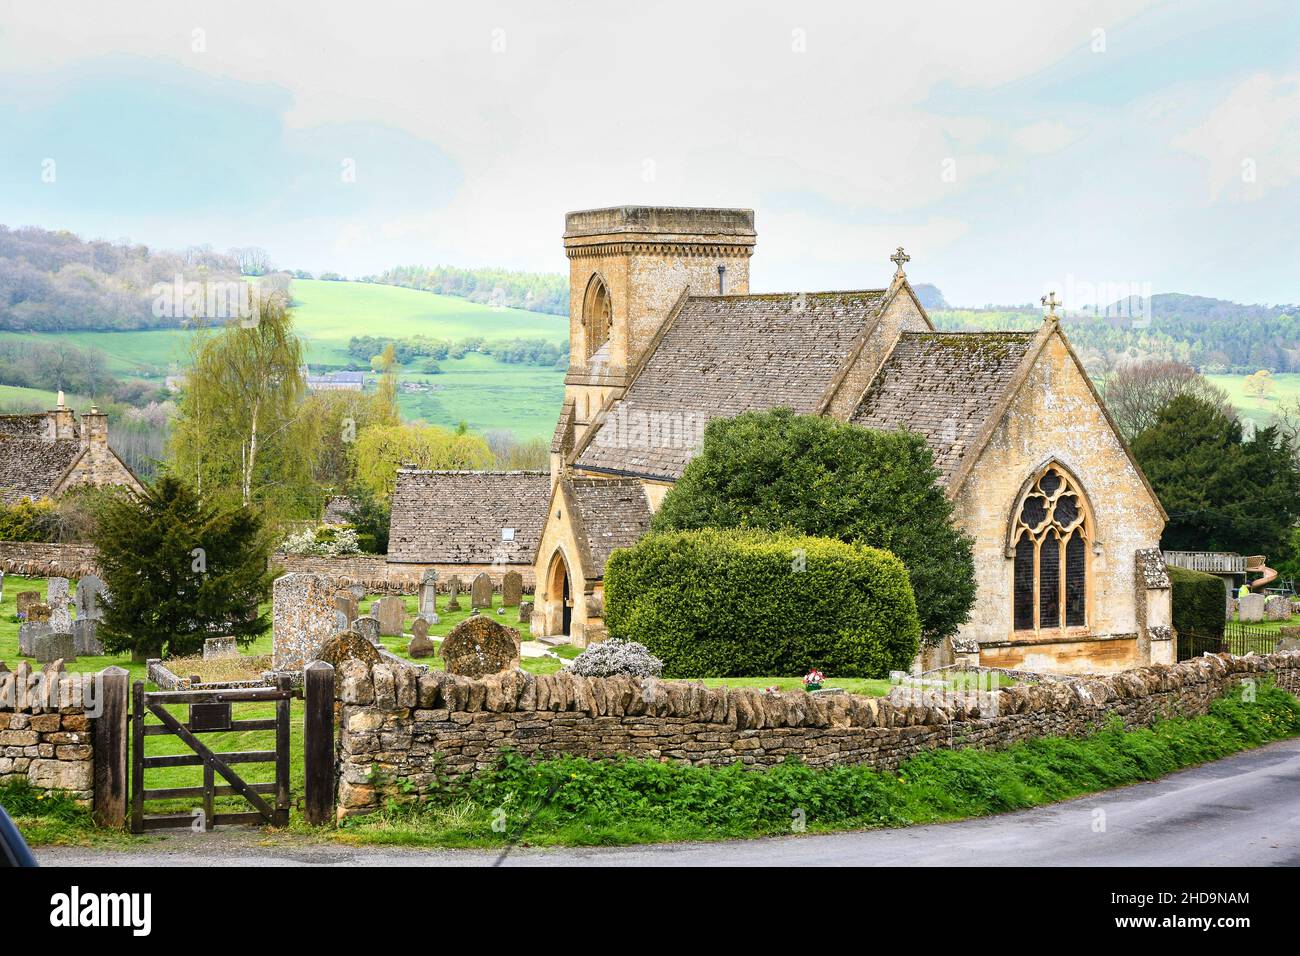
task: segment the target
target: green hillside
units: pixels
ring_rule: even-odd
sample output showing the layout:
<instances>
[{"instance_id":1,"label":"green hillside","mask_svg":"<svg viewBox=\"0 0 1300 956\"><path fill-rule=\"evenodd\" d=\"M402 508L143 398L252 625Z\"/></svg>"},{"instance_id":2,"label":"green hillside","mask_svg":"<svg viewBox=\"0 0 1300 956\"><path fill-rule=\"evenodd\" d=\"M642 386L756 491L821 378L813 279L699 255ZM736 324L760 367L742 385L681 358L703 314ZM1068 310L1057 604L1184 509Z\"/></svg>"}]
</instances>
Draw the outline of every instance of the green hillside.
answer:
<instances>
[{"instance_id":1,"label":"green hillside","mask_svg":"<svg viewBox=\"0 0 1300 956\"><path fill-rule=\"evenodd\" d=\"M481 305L460 298L378 284L295 279L293 286L295 327L304 340L309 364L341 367L357 360L346 351L350 337L364 335L400 338L417 335L456 340L472 336L494 339L529 338L565 342L569 331L566 317ZM464 421L475 431L508 429L521 439L550 436L563 398L563 372L557 369L500 362L472 352L463 358L441 360L442 375L422 375L417 364L399 370L399 382L423 384L428 391L399 390L399 406L405 418L452 426ZM103 352L114 375L157 382L187 363L189 331L175 329L113 332L0 332L0 337L62 341ZM46 399L45 395L33 389L11 388L0 392L0 399Z\"/></svg>"}]
</instances>

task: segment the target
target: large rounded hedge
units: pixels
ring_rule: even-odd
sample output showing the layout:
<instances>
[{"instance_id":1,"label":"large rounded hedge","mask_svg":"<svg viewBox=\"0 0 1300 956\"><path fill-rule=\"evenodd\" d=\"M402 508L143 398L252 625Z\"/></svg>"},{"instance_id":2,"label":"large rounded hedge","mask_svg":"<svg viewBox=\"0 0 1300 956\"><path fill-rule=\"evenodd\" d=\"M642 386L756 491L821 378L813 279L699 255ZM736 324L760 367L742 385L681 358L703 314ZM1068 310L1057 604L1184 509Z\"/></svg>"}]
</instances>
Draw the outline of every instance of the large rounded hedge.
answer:
<instances>
[{"instance_id":1,"label":"large rounded hedge","mask_svg":"<svg viewBox=\"0 0 1300 956\"><path fill-rule=\"evenodd\" d=\"M920 625L913 593L904 565L890 552L825 538L754 531L706 529L648 534L633 547L613 553L605 571L605 620L610 636L640 642L663 661L666 677L796 676L816 667L829 677L885 677L890 670L908 668L919 649Z\"/></svg>"},{"instance_id":2,"label":"large rounded hedge","mask_svg":"<svg viewBox=\"0 0 1300 956\"><path fill-rule=\"evenodd\" d=\"M1170 566L1168 570L1172 587L1172 618L1175 629L1181 634L1193 633L1203 637L1221 637L1225 629L1227 593L1223 579L1211 574Z\"/></svg>"}]
</instances>

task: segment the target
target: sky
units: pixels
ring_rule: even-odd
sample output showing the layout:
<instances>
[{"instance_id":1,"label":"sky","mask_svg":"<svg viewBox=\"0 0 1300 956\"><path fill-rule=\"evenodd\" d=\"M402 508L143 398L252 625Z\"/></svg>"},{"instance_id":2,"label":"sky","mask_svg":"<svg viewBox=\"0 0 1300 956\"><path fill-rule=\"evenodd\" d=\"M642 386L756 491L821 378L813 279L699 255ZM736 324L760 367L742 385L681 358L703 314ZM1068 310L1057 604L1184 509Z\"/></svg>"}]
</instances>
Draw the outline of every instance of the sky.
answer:
<instances>
[{"instance_id":1,"label":"sky","mask_svg":"<svg viewBox=\"0 0 1300 956\"><path fill-rule=\"evenodd\" d=\"M262 246L279 267L360 276L403 264L485 265L563 273L562 218L568 210L628 204L754 208L759 241L750 268L754 292L879 287L888 283L894 247L907 248L912 282L933 282L953 304L1026 303L1053 289L1074 309L1121 292L1184 292L1265 304L1300 302L1300 4L1294 0L1037 2L561 2L442 3L126 0L119 2L0 0L0 223L72 230L86 238L127 239L160 248Z\"/></svg>"}]
</instances>

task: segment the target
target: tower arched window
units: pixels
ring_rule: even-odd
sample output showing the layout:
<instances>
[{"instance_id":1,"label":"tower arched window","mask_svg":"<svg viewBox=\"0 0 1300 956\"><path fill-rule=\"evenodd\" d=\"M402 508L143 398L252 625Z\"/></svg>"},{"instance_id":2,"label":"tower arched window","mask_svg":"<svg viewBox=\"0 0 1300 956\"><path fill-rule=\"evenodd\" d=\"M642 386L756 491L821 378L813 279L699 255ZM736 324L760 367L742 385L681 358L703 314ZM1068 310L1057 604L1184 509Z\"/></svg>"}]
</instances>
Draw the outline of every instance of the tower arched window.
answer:
<instances>
[{"instance_id":1,"label":"tower arched window","mask_svg":"<svg viewBox=\"0 0 1300 956\"><path fill-rule=\"evenodd\" d=\"M607 286L599 275L593 274L590 280L584 297L582 317L586 347L586 355L588 360L608 342L612 328L612 303Z\"/></svg>"},{"instance_id":2,"label":"tower arched window","mask_svg":"<svg viewBox=\"0 0 1300 956\"><path fill-rule=\"evenodd\" d=\"M1089 553L1093 534L1084 497L1078 485L1062 468L1054 464L1047 467L1023 494L1013 517L1011 540L1014 564L1013 579L1013 607L1014 629L1019 631L1085 627L1087 623L1089 576Z\"/></svg>"}]
</instances>

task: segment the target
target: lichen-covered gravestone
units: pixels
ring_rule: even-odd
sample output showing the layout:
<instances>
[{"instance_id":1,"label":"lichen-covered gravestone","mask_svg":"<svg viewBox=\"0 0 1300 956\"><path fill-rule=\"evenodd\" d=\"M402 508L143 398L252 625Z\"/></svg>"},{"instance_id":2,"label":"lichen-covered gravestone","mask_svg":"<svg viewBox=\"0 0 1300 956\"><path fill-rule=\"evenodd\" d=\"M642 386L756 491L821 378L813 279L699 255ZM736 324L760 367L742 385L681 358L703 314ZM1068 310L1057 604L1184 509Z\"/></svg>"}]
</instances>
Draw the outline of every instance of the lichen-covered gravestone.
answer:
<instances>
[{"instance_id":1,"label":"lichen-covered gravestone","mask_svg":"<svg viewBox=\"0 0 1300 956\"><path fill-rule=\"evenodd\" d=\"M72 622L72 632L76 649L78 656L101 656L105 653L102 643L98 636L97 630L100 622L98 618L79 618Z\"/></svg>"},{"instance_id":2,"label":"lichen-covered gravestone","mask_svg":"<svg viewBox=\"0 0 1300 956\"><path fill-rule=\"evenodd\" d=\"M492 603L493 585L490 577L486 572L481 572L474 578L471 589L471 609L489 608Z\"/></svg>"},{"instance_id":3,"label":"lichen-covered gravestone","mask_svg":"<svg viewBox=\"0 0 1300 956\"><path fill-rule=\"evenodd\" d=\"M1291 613L1291 605L1289 599L1280 595L1266 596L1265 607L1265 618L1270 621L1282 621L1289 620Z\"/></svg>"},{"instance_id":4,"label":"lichen-covered gravestone","mask_svg":"<svg viewBox=\"0 0 1300 956\"><path fill-rule=\"evenodd\" d=\"M351 630L374 646L378 646L380 642L380 623L375 617L360 617L351 622Z\"/></svg>"},{"instance_id":5,"label":"lichen-covered gravestone","mask_svg":"<svg viewBox=\"0 0 1300 956\"><path fill-rule=\"evenodd\" d=\"M43 602L38 602L28 605L27 612L27 620L35 622L50 622L51 618L51 609L49 605Z\"/></svg>"},{"instance_id":6,"label":"lichen-covered gravestone","mask_svg":"<svg viewBox=\"0 0 1300 956\"><path fill-rule=\"evenodd\" d=\"M449 596L446 606L446 610L450 612L462 610L458 599L459 595L463 589L463 585L459 576L453 575L448 579L447 586Z\"/></svg>"},{"instance_id":7,"label":"lichen-covered gravestone","mask_svg":"<svg viewBox=\"0 0 1300 956\"><path fill-rule=\"evenodd\" d=\"M334 588L325 576L308 573L291 573L276 579L273 585L273 646L272 665L275 670L299 670L316 657L321 646L337 629L337 617L333 602Z\"/></svg>"},{"instance_id":8,"label":"lichen-covered gravestone","mask_svg":"<svg viewBox=\"0 0 1300 956\"><path fill-rule=\"evenodd\" d=\"M520 624L530 624L534 606L533 601L521 601L519 608L519 617L518 619Z\"/></svg>"},{"instance_id":9,"label":"lichen-covered gravestone","mask_svg":"<svg viewBox=\"0 0 1300 956\"><path fill-rule=\"evenodd\" d=\"M381 658L373 643L354 630L343 630L331 636L320 648L317 659L329 663L337 668L346 660L358 659L369 665L379 663Z\"/></svg>"},{"instance_id":10,"label":"lichen-covered gravestone","mask_svg":"<svg viewBox=\"0 0 1300 956\"><path fill-rule=\"evenodd\" d=\"M502 583L502 607L518 607L522 599L523 587L523 577L518 571L510 571L504 575Z\"/></svg>"},{"instance_id":11,"label":"lichen-covered gravestone","mask_svg":"<svg viewBox=\"0 0 1300 956\"><path fill-rule=\"evenodd\" d=\"M456 625L443 641L440 650L447 672L469 677L478 677L519 668L520 658L520 636L517 630L505 626L487 616L475 615Z\"/></svg>"},{"instance_id":12,"label":"lichen-covered gravestone","mask_svg":"<svg viewBox=\"0 0 1300 956\"><path fill-rule=\"evenodd\" d=\"M71 662L77 660L73 635L69 632L52 632L33 639L34 656L39 663L48 663L60 660Z\"/></svg>"},{"instance_id":13,"label":"lichen-covered gravestone","mask_svg":"<svg viewBox=\"0 0 1300 956\"><path fill-rule=\"evenodd\" d=\"M68 606L71 600L69 579L62 577L50 577L47 581L47 592L46 603L50 608L50 623L56 632L65 633L71 633L72 617Z\"/></svg>"},{"instance_id":14,"label":"lichen-covered gravestone","mask_svg":"<svg viewBox=\"0 0 1300 956\"><path fill-rule=\"evenodd\" d=\"M371 616L379 621L380 634L386 636L399 636L404 632L405 616L405 606L402 598L395 596L386 596L379 599L372 604L370 611Z\"/></svg>"},{"instance_id":15,"label":"lichen-covered gravestone","mask_svg":"<svg viewBox=\"0 0 1300 956\"><path fill-rule=\"evenodd\" d=\"M97 575L84 575L78 582L75 594L75 605L78 620L98 620L102 618L102 605L103 599L107 592L103 582Z\"/></svg>"},{"instance_id":16,"label":"lichen-covered gravestone","mask_svg":"<svg viewBox=\"0 0 1300 956\"><path fill-rule=\"evenodd\" d=\"M358 603L366 598L367 592L365 586L358 584L347 587Z\"/></svg>"},{"instance_id":17,"label":"lichen-covered gravestone","mask_svg":"<svg viewBox=\"0 0 1300 956\"><path fill-rule=\"evenodd\" d=\"M30 657L35 655L34 642L36 638L52 633L53 629L47 621L25 621L19 625L19 655Z\"/></svg>"},{"instance_id":18,"label":"lichen-covered gravestone","mask_svg":"<svg viewBox=\"0 0 1300 956\"><path fill-rule=\"evenodd\" d=\"M428 624L423 618L417 617L412 624L412 639L409 643L407 651L409 657L416 659L433 656L436 649L434 642L428 636Z\"/></svg>"},{"instance_id":19,"label":"lichen-covered gravestone","mask_svg":"<svg viewBox=\"0 0 1300 956\"><path fill-rule=\"evenodd\" d=\"M26 616L30 620L29 612L31 607L36 604L41 603L41 599L38 591L28 591L19 592L16 596L16 609L18 614Z\"/></svg>"}]
</instances>

